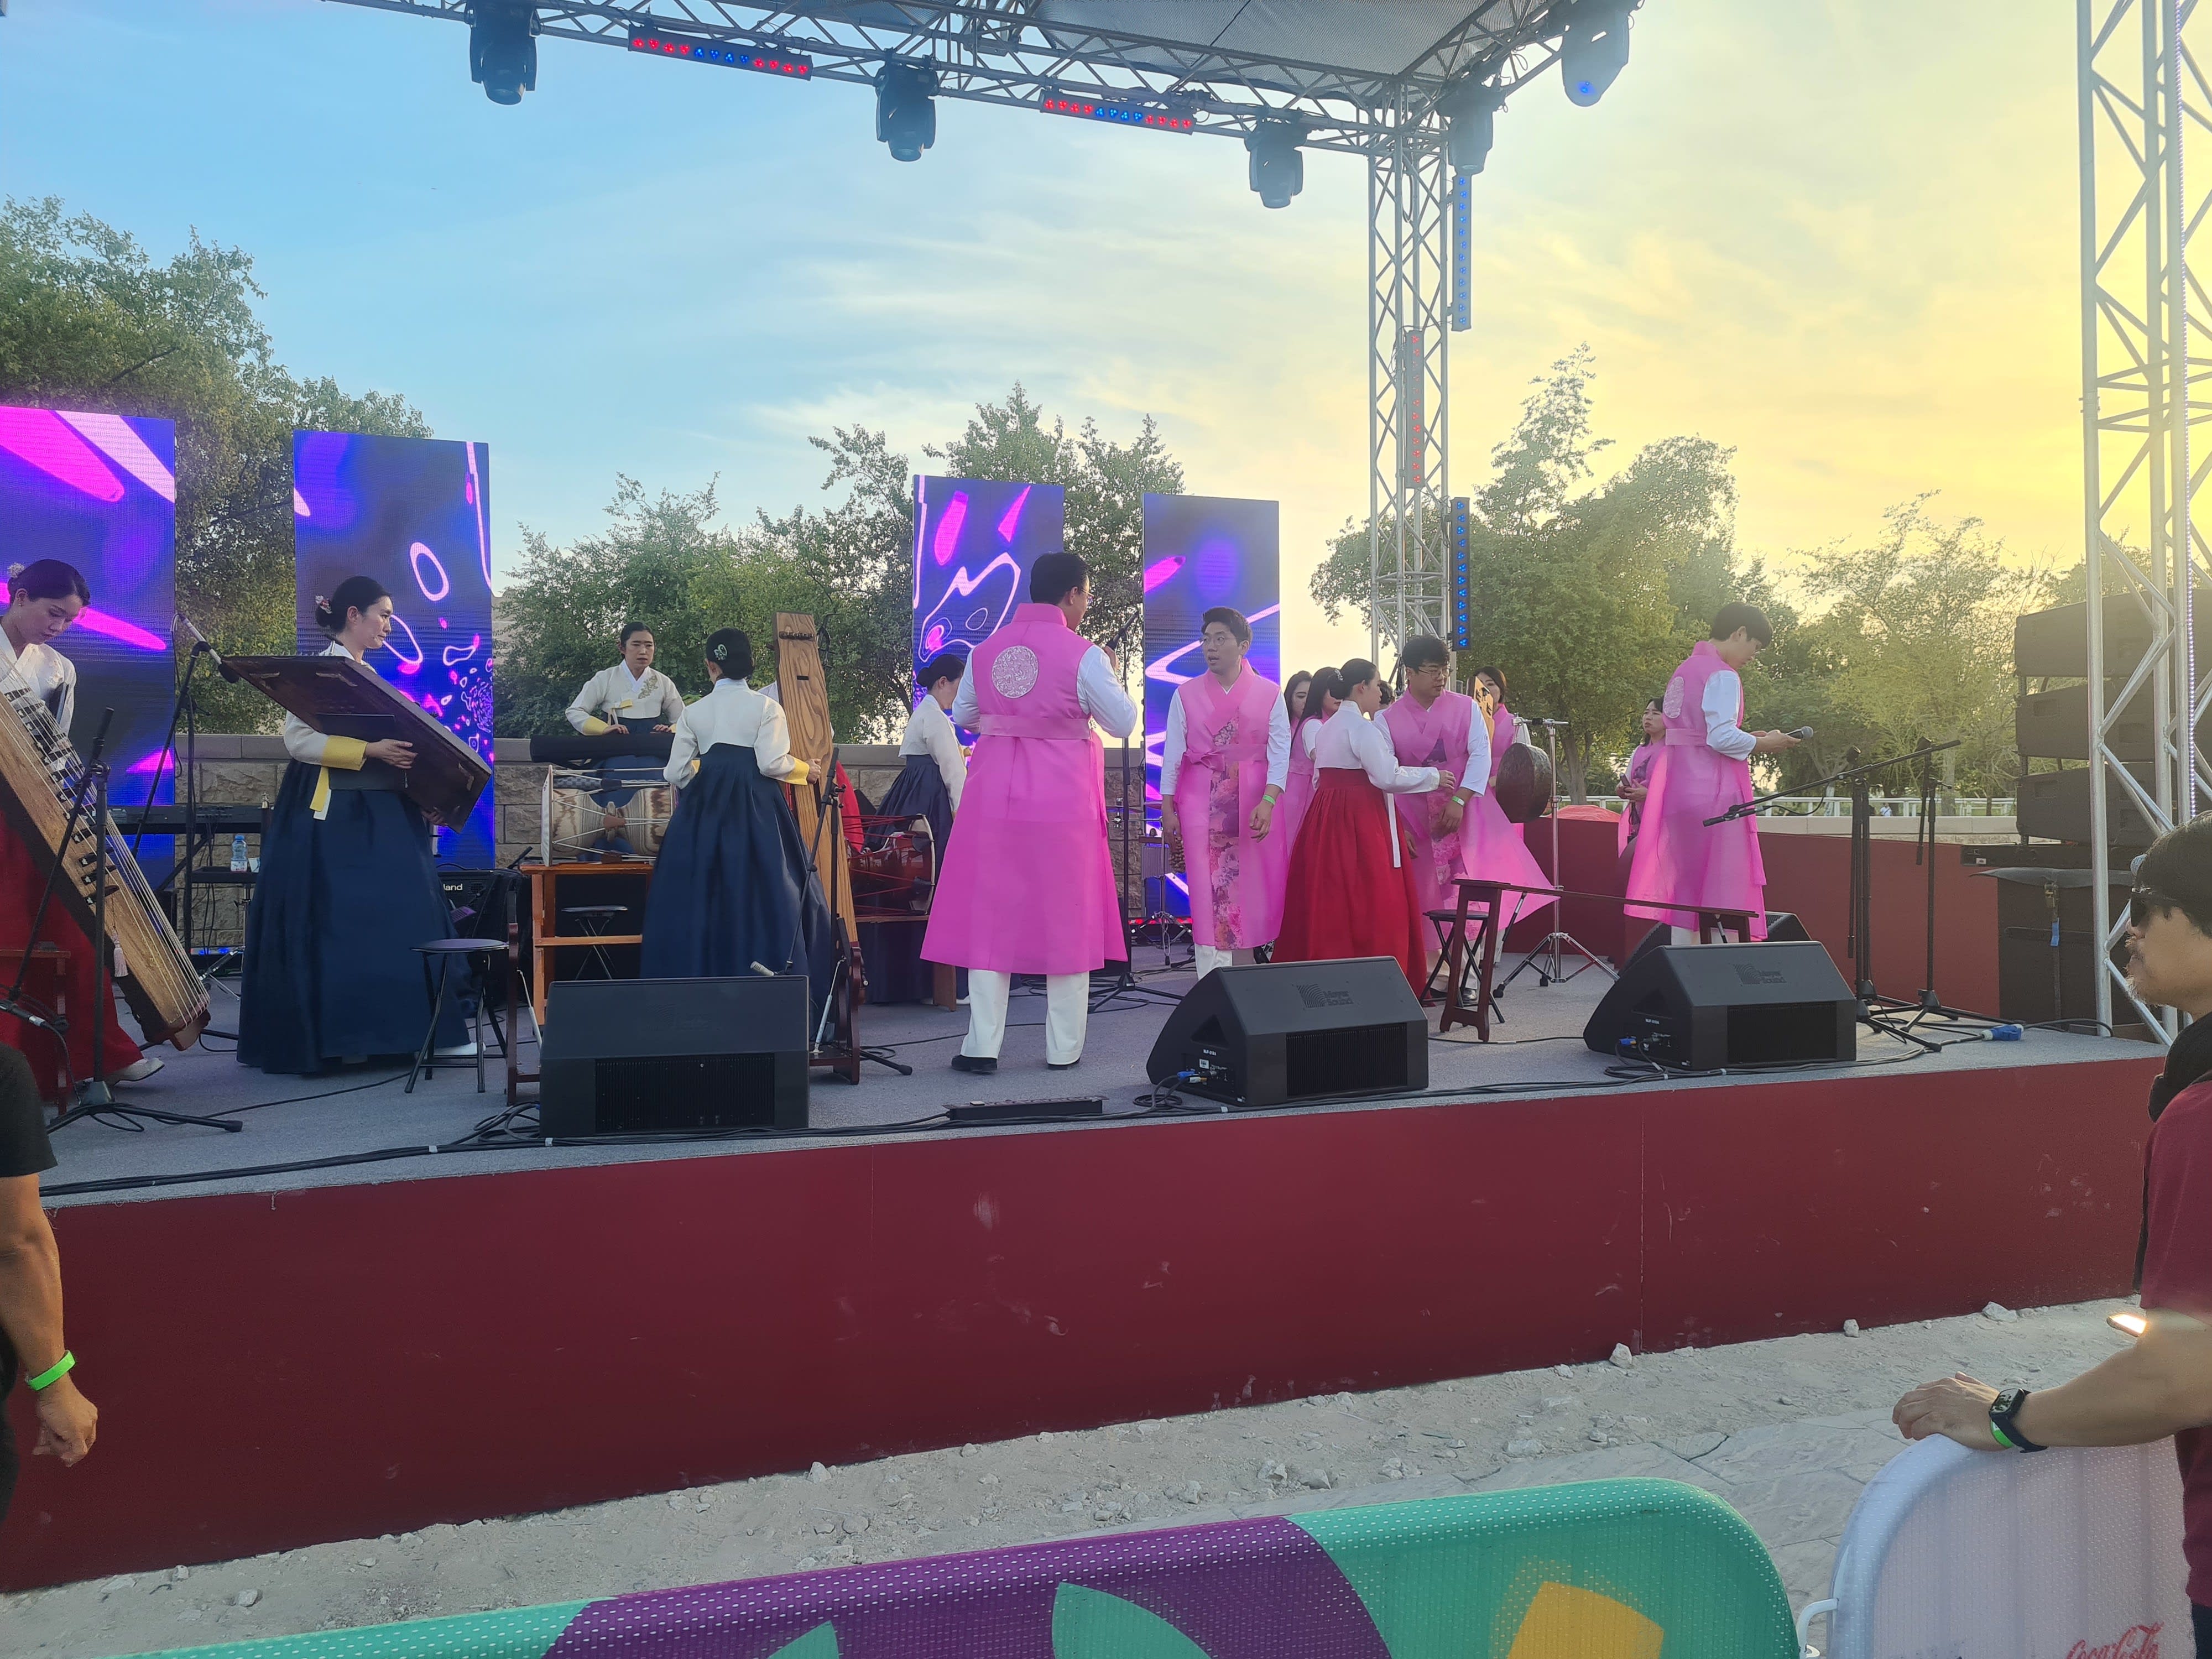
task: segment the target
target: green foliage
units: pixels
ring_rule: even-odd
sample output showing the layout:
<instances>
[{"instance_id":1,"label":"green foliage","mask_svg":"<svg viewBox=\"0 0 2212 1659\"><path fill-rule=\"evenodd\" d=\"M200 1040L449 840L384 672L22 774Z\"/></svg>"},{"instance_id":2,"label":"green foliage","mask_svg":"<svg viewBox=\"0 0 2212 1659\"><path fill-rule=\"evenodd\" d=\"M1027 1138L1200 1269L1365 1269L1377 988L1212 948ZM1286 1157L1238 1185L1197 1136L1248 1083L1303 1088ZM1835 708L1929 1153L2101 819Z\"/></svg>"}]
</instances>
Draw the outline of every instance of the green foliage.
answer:
<instances>
[{"instance_id":1,"label":"green foliage","mask_svg":"<svg viewBox=\"0 0 2212 1659\"><path fill-rule=\"evenodd\" d=\"M251 258L193 237L167 264L156 264L131 237L88 216L65 216L58 199L0 203L0 401L168 417L178 423L177 607L228 651L289 651L295 644L291 441L294 427L414 436L430 434L420 414L400 398L377 392L349 395L327 378L301 381L274 362L270 338L258 317ZM214 729L273 730L277 711L248 688L212 681L204 687L203 723Z\"/></svg>"},{"instance_id":2,"label":"green foliage","mask_svg":"<svg viewBox=\"0 0 2212 1659\"><path fill-rule=\"evenodd\" d=\"M621 623L639 619L654 627L660 666L690 696L703 691L702 642L715 627L742 626L754 637L759 681L774 677L773 617L779 611L812 615L830 694L831 722L842 742L890 738L909 708L914 507L908 457L890 450L884 433L841 428L809 441L830 459L823 489L844 493L826 510L756 514L755 523L734 532L717 528L714 489L649 500L635 480L621 479L608 532L562 547L529 532L520 574L501 594L495 692L502 734L559 732L568 702L585 679L614 659ZM1182 476L1147 417L1131 444L1109 442L1089 421L1072 437L1016 384L1004 404L979 405L960 437L924 451L955 476L1061 484L1066 493L1066 545L1093 566L1093 637L1110 640L1141 616L1142 495L1179 492Z\"/></svg>"}]
</instances>

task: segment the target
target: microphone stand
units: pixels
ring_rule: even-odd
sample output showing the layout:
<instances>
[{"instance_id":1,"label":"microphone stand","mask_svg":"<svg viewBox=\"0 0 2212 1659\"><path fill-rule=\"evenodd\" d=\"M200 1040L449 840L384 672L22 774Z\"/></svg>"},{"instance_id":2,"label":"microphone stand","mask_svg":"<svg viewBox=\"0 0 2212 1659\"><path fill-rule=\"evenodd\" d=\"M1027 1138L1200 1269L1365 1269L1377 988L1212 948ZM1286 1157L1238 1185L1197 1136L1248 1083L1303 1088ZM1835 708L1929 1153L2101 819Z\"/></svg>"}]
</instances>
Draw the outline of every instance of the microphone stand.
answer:
<instances>
[{"instance_id":1,"label":"microphone stand","mask_svg":"<svg viewBox=\"0 0 2212 1659\"><path fill-rule=\"evenodd\" d=\"M1523 971L1535 965L1540 988L1565 981L1594 967L1615 980L1615 972L1563 927L1563 900L1555 895L1548 902L1553 912L1553 927L1497 989L1501 993ZM1540 718L1536 722L1546 729L1553 781L1552 798L1546 812L1551 825L1552 880L1555 888L1563 884L1559 848L1558 782L1559 776L1557 732L1567 721ZM1565 971L1564 953L1571 949L1584 959L1571 971ZM1501 944L1504 929L1500 925L1498 932ZM1547 966L1536 966L1542 959L1547 959Z\"/></svg>"},{"instance_id":2,"label":"microphone stand","mask_svg":"<svg viewBox=\"0 0 2212 1659\"><path fill-rule=\"evenodd\" d=\"M1917 748L1872 762L1860 762L1856 748L1846 752L1844 768L1803 784L1758 795L1703 822L1706 828L1759 814L1774 803L1811 794L1832 784L1844 783L1850 792L1851 809L1847 945L1861 1020L1870 1027L1932 1048L1911 1030L1924 1017L1987 1018L1944 1006L1933 990L1935 938L1933 822L1924 805L1932 799L1932 757L1962 745L1960 738L1934 744L1923 739ZM1875 985L1871 962L1873 775L1893 767L1917 762L1923 769L1923 822L1916 837L1916 848L1926 849L1929 874L1925 927L1928 985L1915 1001L1883 997ZM1916 1011L1911 1021L1901 1024L1887 1016L1909 1008Z\"/></svg>"},{"instance_id":3,"label":"microphone stand","mask_svg":"<svg viewBox=\"0 0 2212 1659\"><path fill-rule=\"evenodd\" d=\"M1090 1010L1096 1012L1125 994L1178 1003L1181 997L1139 982L1133 967L1133 945L1127 900L1133 842L1130 823L1131 756L1129 735L1125 732L1120 741L1121 790L1118 811L1121 829L1121 853L1116 889L1117 909L1124 951L1111 985L1091 994ZM1140 616L1117 635L1109 647L1125 696L1127 690L1128 636L1142 624ZM1139 836L1149 827L1149 811L1140 769L1138 775L1136 818ZM1140 681L1136 729L1142 729L1144 713Z\"/></svg>"}]
</instances>

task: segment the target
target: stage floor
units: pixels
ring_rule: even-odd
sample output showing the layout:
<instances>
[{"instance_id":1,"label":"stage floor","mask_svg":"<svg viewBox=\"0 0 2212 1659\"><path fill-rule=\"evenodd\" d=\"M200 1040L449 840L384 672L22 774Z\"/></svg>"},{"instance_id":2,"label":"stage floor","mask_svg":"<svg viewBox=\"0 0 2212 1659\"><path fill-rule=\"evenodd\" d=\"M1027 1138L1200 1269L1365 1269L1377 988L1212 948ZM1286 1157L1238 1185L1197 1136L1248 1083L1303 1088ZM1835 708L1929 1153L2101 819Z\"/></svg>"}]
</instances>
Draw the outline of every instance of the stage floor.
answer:
<instances>
[{"instance_id":1,"label":"stage floor","mask_svg":"<svg viewBox=\"0 0 2212 1659\"><path fill-rule=\"evenodd\" d=\"M844 1134L878 1139L955 1103L1103 1096L1109 1120L1161 1121L1134 1102L1150 1090L1143 1066L1169 1010L1193 978L1167 967L1156 951L1139 950L1138 992L1095 1000L1085 1057L1078 1070L1053 1073L1043 1065L1042 988L1017 989L1000 1073L982 1079L949 1069L968 1014L921 1006L870 1006L862 1018L864 1042L915 1068L910 1077L871 1063L858 1086L817 1072L810 1097L812 1133L801 1137L740 1133L709 1138L550 1147L515 1134L494 1146L441 1151L504 1111L502 1062L486 1058L486 1092L477 1095L471 1066L443 1070L404 1094L404 1068L362 1067L308 1079L270 1076L240 1067L225 1042L211 1040L187 1054L163 1048L164 1071L121 1092L125 1103L237 1120L241 1132L149 1123L136 1133L97 1119L76 1122L53 1137L59 1164L43 1185L55 1206L232 1192L279 1191L534 1169L651 1161L834 1143ZM1299 1112L1391 1109L1402 1105L1593 1091L1613 1086L1607 1060L1581 1044L1581 1030L1610 980L1594 968L1561 984L1542 985L1532 968L1506 989L1492 1042L1480 1043L1468 1027L1431 1039L1429 1092L1382 1100L1282 1109ZM2143 1056L2142 1044L2089 1036L2030 1031L2021 1042L1959 1042L1934 1054L1862 1028L1857 1072L1989 1069ZM1634 1084L1660 1090L1851 1074L1829 1067ZM1080 1125L905 1131L923 1137L1097 1129ZM234 1027L235 998L224 988L215 997L215 1025ZM535 1069L535 1038L526 1032L520 1045L526 1068ZM1212 1103L1188 1096L1184 1105L1211 1115ZM1520 958L1500 961L1501 981Z\"/></svg>"}]
</instances>

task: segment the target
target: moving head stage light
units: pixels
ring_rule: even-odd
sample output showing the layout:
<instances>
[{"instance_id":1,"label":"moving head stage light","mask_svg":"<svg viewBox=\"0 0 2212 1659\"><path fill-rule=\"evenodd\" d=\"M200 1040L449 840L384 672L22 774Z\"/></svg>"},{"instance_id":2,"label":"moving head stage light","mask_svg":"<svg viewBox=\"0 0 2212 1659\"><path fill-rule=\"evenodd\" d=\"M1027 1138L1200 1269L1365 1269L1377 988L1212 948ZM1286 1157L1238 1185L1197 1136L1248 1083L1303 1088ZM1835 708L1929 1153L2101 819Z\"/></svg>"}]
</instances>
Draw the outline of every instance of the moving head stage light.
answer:
<instances>
[{"instance_id":1,"label":"moving head stage light","mask_svg":"<svg viewBox=\"0 0 2212 1659\"><path fill-rule=\"evenodd\" d=\"M509 106L519 104L525 92L536 89L538 21L534 7L514 0L475 0L470 14L470 63L472 80L484 87L487 97L495 103Z\"/></svg>"},{"instance_id":2,"label":"moving head stage light","mask_svg":"<svg viewBox=\"0 0 2212 1659\"><path fill-rule=\"evenodd\" d=\"M1307 133L1303 123L1277 118L1261 118L1244 141L1249 155L1248 172L1249 188L1260 196L1265 207L1274 210L1286 207L1303 189L1303 159L1299 146Z\"/></svg>"},{"instance_id":3,"label":"moving head stage light","mask_svg":"<svg viewBox=\"0 0 2212 1659\"><path fill-rule=\"evenodd\" d=\"M1630 51L1630 15L1634 7L1630 0L1601 0L1584 6L1567 28L1559 51L1563 80L1569 100L1581 107L1596 105L1629 60Z\"/></svg>"},{"instance_id":4,"label":"moving head stage light","mask_svg":"<svg viewBox=\"0 0 2212 1659\"><path fill-rule=\"evenodd\" d=\"M887 146L893 159L909 162L918 160L922 151L933 146L936 123L934 99L938 80L933 66L887 60L877 74L876 137Z\"/></svg>"}]
</instances>

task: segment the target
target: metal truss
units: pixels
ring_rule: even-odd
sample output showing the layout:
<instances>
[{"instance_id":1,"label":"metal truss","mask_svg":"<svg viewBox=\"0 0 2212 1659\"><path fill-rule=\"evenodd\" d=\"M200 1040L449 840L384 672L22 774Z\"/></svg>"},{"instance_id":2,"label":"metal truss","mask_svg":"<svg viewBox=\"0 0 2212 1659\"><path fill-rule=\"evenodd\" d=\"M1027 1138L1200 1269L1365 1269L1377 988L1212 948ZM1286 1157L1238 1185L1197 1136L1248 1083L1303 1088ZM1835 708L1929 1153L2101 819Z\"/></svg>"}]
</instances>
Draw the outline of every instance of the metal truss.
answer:
<instances>
[{"instance_id":1,"label":"metal truss","mask_svg":"<svg viewBox=\"0 0 2212 1659\"><path fill-rule=\"evenodd\" d=\"M2156 833L2190 821L2212 793L2212 777L2194 737L2212 689L2198 674L2194 650L2196 588L2212 574L2212 556L2192 511L2206 464L2192 461L2191 428L2212 415L2193 398L2212 366L2196 340L2212 338L2212 301L2191 269L2191 244L2212 201L2203 185L2191 188L2184 171L2190 141L2212 130L2212 93L2193 47L2212 35L2212 26L2196 23L2197 0L2077 0L2077 87L2081 154L2081 317L2092 892L2096 935L2104 943L2097 979L2097 1018L2110 1022L2118 1000L2168 1042L2179 1029L2175 1014L2143 1006L2110 960L2126 924L2111 913L2110 887L2136 849L2113 845L2112 806L2130 804ZM2119 753L2113 737L2123 718L2148 713L2154 739L2149 757Z\"/></svg>"},{"instance_id":2,"label":"metal truss","mask_svg":"<svg viewBox=\"0 0 2212 1659\"><path fill-rule=\"evenodd\" d=\"M1379 662L1385 639L1398 647L1417 634L1449 639L1449 175L1440 123L1419 118L1401 101L1390 142L1370 155L1369 362L1370 384L1370 651Z\"/></svg>"},{"instance_id":3,"label":"metal truss","mask_svg":"<svg viewBox=\"0 0 2212 1659\"><path fill-rule=\"evenodd\" d=\"M1193 131L1243 139L1262 120L1292 120L1304 130L1304 147L1361 155L1369 167L1370 273L1370 650L1421 632L1449 636L1448 464L1449 179L1439 100L1470 80L1490 84L1499 100L1557 64L1557 45L1577 0L1469 0L1467 17L1397 73L1386 75L1093 27L1081 6L1037 0L868 0L864 3L772 6L732 0L532 0L541 35L626 48L631 27L665 30L750 50L806 53L814 78L867 83L886 60L932 62L941 96L1033 109L1048 96L1109 100L1159 108L1191 119ZM333 3L466 22L472 0L331 0Z\"/></svg>"}]
</instances>

